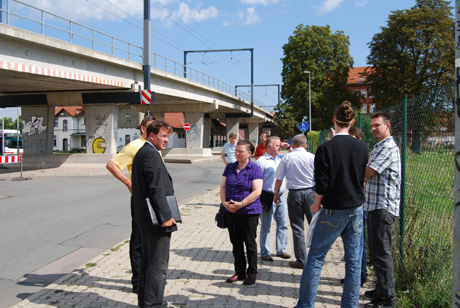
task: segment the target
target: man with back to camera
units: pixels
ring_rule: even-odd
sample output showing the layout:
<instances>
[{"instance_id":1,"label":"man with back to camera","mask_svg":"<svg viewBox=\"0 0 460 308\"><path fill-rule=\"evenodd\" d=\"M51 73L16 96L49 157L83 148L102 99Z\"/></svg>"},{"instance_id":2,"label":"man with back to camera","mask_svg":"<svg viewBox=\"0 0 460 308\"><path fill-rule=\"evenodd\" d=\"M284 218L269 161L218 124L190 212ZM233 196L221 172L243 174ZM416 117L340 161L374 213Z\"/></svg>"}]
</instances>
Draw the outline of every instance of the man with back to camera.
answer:
<instances>
[{"instance_id":1,"label":"man with back to camera","mask_svg":"<svg viewBox=\"0 0 460 308\"><path fill-rule=\"evenodd\" d=\"M276 256L286 259L292 257L286 251L288 240L287 206L283 194L285 187L284 179L279 191L280 199L278 203L273 203L273 196L270 202L270 206L268 211L264 209L261 215L260 244L261 250L260 254L263 261L274 261L270 254L270 242L269 235L273 217L275 218L276 226ZM265 193L274 194L275 184L275 172L283 156L284 155L279 155L281 147L281 141L279 137L271 136L266 141L265 154L256 161L256 164L260 166L263 172L263 186L262 195Z\"/></svg>"},{"instance_id":2,"label":"man with back to camera","mask_svg":"<svg viewBox=\"0 0 460 308\"><path fill-rule=\"evenodd\" d=\"M392 231L394 222L399 215L401 176L401 162L399 149L391 135L390 128L390 115L385 113L376 113L371 116L371 131L378 142L372 151L367 165L365 190L366 198L365 209L369 212L367 217L370 260L374 268L377 284L375 290L366 291L363 295L373 300L365 305L366 308L379 307L377 308L396 307L396 298L392 256L391 252L392 244Z\"/></svg>"},{"instance_id":3,"label":"man with back to camera","mask_svg":"<svg viewBox=\"0 0 460 308\"><path fill-rule=\"evenodd\" d=\"M137 153L134 159L132 169L133 173L132 186L134 205L134 218L140 229L143 249L139 274L139 281L138 304L140 308L161 307L166 307L167 303L163 300L169 261L171 233L177 230L176 222L173 217L167 201L166 196L174 195L174 191L172 179L167 170L159 151L165 150L172 128L167 122L155 120L147 126L147 140L143 146ZM161 225L155 226L152 223L146 198L150 200L151 206Z\"/></svg>"},{"instance_id":4,"label":"man with back to camera","mask_svg":"<svg viewBox=\"0 0 460 308\"><path fill-rule=\"evenodd\" d=\"M303 134L299 134L293 137L293 151L283 157L277 168L275 175L276 180L274 202L277 204L281 199L281 190L282 182L285 177L287 181L286 186L289 191L287 202L289 219L293 235L293 243L296 260L288 262L291 267L302 269L306 261L306 246L304 230L304 214L307 218L308 223L310 223L312 216L309 205L313 203L315 198L314 189L315 185L314 178L314 155L306 151L307 143L307 139Z\"/></svg>"},{"instance_id":5,"label":"man with back to camera","mask_svg":"<svg viewBox=\"0 0 460 308\"><path fill-rule=\"evenodd\" d=\"M134 157L138 151L144 144L147 138L146 127L156 119L152 116L145 116L141 123L137 126L141 133L140 137L126 145L124 148L107 163L106 167L111 173L111 174L121 182L126 185L132 196L132 165ZM136 223L134 220L134 215L133 200L131 195L131 204L132 230L130 240L129 252L132 271L132 278L131 280L134 294L138 292L138 280L140 263L142 248L140 236L140 232ZM129 178L124 175L122 170L127 167L130 176Z\"/></svg>"},{"instance_id":6,"label":"man with back to camera","mask_svg":"<svg viewBox=\"0 0 460 308\"><path fill-rule=\"evenodd\" d=\"M229 134L229 142L226 143L223 147L221 151L221 157L225 165L229 164L227 163L232 163L236 161L235 152L236 145L237 141L237 137L235 133L234 134L233 132ZM225 157L225 153L226 155L228 157Z\"/></svg>"}]
</instances>

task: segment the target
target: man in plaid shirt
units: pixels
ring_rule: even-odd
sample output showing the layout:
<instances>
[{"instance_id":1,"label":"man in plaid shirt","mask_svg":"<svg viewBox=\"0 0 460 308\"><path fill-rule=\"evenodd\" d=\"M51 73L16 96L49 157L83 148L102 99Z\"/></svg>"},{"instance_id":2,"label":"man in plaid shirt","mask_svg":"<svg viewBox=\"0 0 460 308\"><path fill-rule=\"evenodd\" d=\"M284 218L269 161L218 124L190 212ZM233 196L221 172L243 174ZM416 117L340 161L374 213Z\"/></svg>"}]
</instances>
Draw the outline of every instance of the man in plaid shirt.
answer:
<instances>
[{"instance_id":1,"label":"man in plaid shirt","mask_svg":"<svg viewBox=\"0 0 460 308\"><path fill-rule=\"evenodd\" d=\"M395 220L399 215L401 176L401 162L399 149L391 135L390 128L390 115L383 113L377 113L372 115L371 125L372 133L378 142L371 153L365 176L365 186L366 202L364 208L368 211L368 231L370 259L374 267L377 280L376 290L365 291L364 295L373 300L364 306L368 308L375 307L381 308L386 307L396 307L396 298L393 269L393 262L391 254L392 241L392 230Z\"/></svg>"}]
</instances>

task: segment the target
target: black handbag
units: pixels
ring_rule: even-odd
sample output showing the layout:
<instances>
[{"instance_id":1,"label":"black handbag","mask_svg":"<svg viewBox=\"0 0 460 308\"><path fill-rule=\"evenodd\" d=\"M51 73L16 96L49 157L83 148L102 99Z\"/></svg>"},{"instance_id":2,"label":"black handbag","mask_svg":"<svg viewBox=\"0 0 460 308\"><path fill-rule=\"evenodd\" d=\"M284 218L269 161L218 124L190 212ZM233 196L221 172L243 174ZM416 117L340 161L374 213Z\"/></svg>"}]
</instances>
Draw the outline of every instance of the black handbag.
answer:
<instances>
[{"instance_id":1,"label":"black handbag","mask_svg":"<svg viewBox=\"0 0 460 308\"><path fill-rule=\"evenodd\" d=\"M221 202L219 209L219 210L215 217L215 220L219 228L227 228L226 217L227 213L224 206L223 206Z\"/></svg>"},{"instance_id":2,"label":"black handbag","mask_svg":"<svg viewBox=\"0 0 460 308\"><path fill-rule=\"evenodd\" d=\"M271 208L273 203L274 197L274 193L268 191L262 190L262 192L260 196L260 201L262 205L263 210L268 211L270 211Z\"/></svg>"}]
</instances>

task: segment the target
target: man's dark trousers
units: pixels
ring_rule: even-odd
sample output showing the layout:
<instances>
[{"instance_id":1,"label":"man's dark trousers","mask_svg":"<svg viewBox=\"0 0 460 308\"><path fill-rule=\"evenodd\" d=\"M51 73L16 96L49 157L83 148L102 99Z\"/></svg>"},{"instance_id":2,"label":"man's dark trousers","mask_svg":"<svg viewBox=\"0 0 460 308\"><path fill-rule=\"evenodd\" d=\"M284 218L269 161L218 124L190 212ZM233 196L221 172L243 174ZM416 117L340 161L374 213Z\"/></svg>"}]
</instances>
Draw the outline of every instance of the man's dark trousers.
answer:
<instances>
[{"instance_id":1,"label":"man's dark trousers","mask_svg":"<svg viewBox=\"0 0 460 308\"><path fill-rule=\"evenodd\" d=\"M393 268L393 260L391 255L392 241L392 230L396 217L387 210L383 209L378 209L373 211L369 211L367 220L368 226L368 232L370 259L374 268L375 273L377 280L376 292L377 297L383 300L387 303L396 304L396 299Z\"/></svg>"},{"instance_id":2,"label":"man's dark trousers","mask_svg":"<svg viewBox=\"0 0 460 308\"><path fill-rule=\"evenodd\" d=\"M133 290L138 290L139 284L139 273L141 258L142 251L141 234L140 230L137 224L134 219L134 202L131 196L131 204L132 230L130 240L129 253L132 272L132 276L131 283L132 281Z\"/></svg>"},{"instance_id":3,"label":"man's dark trousers","mask_svg":"<svg viewBox=\"0 0 460 308\"><path fill-rule=\"evenodd\" d=\"M139 291L138 296L140 308L163 307L166 303L163 302L164 293L166 284L167 273L170 254L169 254L171 234L170 232L154 232L148 231L141 234L142 244L144 248L141 261L139 280Z\"/></svg>"}]
</instances>

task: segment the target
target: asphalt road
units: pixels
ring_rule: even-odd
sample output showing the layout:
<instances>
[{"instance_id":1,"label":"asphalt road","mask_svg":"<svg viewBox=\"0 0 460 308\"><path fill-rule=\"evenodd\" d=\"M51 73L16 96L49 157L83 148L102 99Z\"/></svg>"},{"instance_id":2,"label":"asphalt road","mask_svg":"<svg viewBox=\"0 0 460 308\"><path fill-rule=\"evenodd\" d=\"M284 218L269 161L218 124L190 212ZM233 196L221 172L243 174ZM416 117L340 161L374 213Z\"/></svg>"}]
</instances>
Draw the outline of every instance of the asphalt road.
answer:
<instances>
[{"instance_id":1,"label":"asphalt road","mask_svg":"<svg viewBox=\"0 0 460 308\"><path fill-rule=\"evenodd\" d=\"M120 242L129 238L131 217L129 203L130 196L126 187L111 176L95 176L91 177L54 177L36 178L30 181L19 181L0 180L0 308L6 308L14 305ZM174 182L176 197L181 201L205 190L220 184L224 167L222 162L199 164L166 164Z\"/></svg>"}]
</instances>

